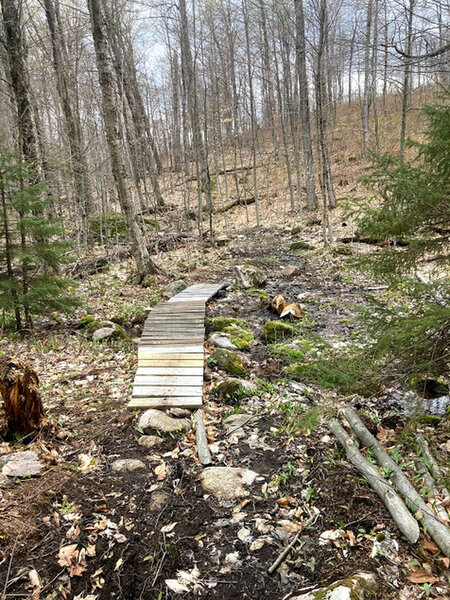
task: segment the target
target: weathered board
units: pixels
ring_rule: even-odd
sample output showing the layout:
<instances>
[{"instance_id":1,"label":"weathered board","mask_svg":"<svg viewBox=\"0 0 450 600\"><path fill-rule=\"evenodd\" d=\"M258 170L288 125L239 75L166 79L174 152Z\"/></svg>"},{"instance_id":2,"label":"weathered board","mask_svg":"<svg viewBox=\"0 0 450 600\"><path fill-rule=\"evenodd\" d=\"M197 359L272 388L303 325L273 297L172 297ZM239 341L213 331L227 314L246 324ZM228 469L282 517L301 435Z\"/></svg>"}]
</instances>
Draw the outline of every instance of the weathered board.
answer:
<instances>
[{"instance_id":1,"label":"weathered board","mask_svg":"<svg viewBox=\"0 0 450 600\"><path fill-rule=\"evenodd\" d=\"M197 408L202 406L202 398L204 351L203 347L205 331L204 322L206 302L226 284L196 284L188 288L165 303L161 303L153 308L146 319L143 332L138 349L138 367L134 382L132 398L128 405L129 408L153 408L174 407Z\"/></svg>"}]
</instances>

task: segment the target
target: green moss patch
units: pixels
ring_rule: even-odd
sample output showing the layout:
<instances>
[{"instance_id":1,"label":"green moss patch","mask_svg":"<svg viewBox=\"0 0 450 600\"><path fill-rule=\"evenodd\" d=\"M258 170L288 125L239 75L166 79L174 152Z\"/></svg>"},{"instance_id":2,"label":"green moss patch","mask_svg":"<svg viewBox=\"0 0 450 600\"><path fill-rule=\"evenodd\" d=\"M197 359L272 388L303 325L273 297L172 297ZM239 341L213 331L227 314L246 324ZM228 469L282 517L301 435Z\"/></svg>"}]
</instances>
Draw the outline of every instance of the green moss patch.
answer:
<instances>
[{"instance_id":1,"label":"green moss patch","mask_svg":"<svg viewBox=\"0 0 450 600\"><path fill-rule=\"evenodd\" d=\"M290 249L292 251L304 250L305 251L315 250L315 247L306 242L302 241L296 241L291 244Z\"/></svg>"},{"instance_id":2,"label":"green moss patch","mask_svg":"<svg viewBox=\"0 0 450 600\"><path fill-rule=\"evenodd\" d=\"M245 376L247 372L247 369L241 356L233 351L217 348L213 353L211 357L212 362L218 366L221 369L231 375L241 376Z\"/></svg>"},{"instance_id":3,"label":"green moss patch","mask_svg":"<svg viewBox=\"0 0 450 600\"><path fill-rule=\"evenodd\" d=\"M265 323L261 336L262 340L266 342L275 342L286 339L291 338L295 336L299 333L296 327L284 322L280 321L269 321Z\"/></svg>"},{"instance_id":4,"label":"green moss patch","mask_svg":"<svg viewBox=\"0 0 450 600\"><path fill-rule=\"evenodd\" d=\"M233 324L225 327L222 331L230 335L230 338L238 350L250 350L250 343L254 338L253 334L249 331L243 328Z\"/></svg>"}]
</instances>

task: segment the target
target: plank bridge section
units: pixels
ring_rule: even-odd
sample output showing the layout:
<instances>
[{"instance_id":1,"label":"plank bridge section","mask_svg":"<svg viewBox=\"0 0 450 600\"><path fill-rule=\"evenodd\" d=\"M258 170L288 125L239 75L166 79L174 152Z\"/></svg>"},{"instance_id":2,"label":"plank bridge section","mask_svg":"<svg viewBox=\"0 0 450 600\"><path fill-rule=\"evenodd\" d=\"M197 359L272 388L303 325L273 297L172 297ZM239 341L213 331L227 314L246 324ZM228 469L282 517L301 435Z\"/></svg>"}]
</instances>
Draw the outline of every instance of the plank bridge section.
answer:
<instances>
[{"instance_id":1,"label":"plank bridge section","mask_svg":"<svg viewBox=\"0 0 450 600\"><path fill-rule=\"evenodd\" d=\"M134 382L132 398L128 405L129 408L155 408L174 407L197 408L202 406L203 371L204 360L205 310L206 302L225 286L224 282L219 284L198 284L191 286L164 303L158 305L149 313L138 348L138 367Z\"/></svg>"}]
</instances>

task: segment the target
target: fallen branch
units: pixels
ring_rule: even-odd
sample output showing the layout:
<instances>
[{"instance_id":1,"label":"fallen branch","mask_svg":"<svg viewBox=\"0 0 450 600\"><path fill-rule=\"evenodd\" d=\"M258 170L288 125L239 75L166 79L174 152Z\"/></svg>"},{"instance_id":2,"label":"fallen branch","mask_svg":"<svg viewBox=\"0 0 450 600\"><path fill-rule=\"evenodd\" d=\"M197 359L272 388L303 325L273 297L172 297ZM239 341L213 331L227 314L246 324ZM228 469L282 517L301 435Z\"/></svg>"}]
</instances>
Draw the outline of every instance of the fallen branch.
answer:
<instances>
[{"instance_id":1,"label":"fallen branch","mask_svg":"<svg viewBox=\"0 0 450 600\"><path fill-rule=\"evenodd\" d=\"M362 243L372 245L376 245L382 247L394 246L395 247L405 247L409 246L409 242L396 240L383 240L366 236L360 236L356 233L354 236L350 236L341 238L336 241L346 244L351 243Z\"/></svg>"},{"instance_id":2,"label":"fallen branch","mask_svg":"<svg viewBox=\"0 0 450 600\"><path fill-rule=\"evenodd\" d=\"M346 452L347 457L352 463L364 476L385 505L400 530L407 538L412 543L416 543L419 538L420 532L418 525L399 496L392 488L389 482L382 478L380 474L376 468L368 462L366 458L359 452L354 442L348 435L336 419L331 419L329 426L330 430L342 444Z\"/></svg>"},{"instance_id":3,"label":"fallen branch","mask_svg":"<svg viewBox=\"0 0 450 600\"><path fill-rule=\"evenodd\" d=\"M418 445L423 457L425 458L428 464L427 465L434 479L439 483L443 480L443 475L441 470L429 447L427 442L423 436L420 433L416 438ZM442 492L445 498L447 498L450 496L449 492L446 487L441 486Z\"/></svg>"},{"instance_id":4,"label":"fallen branch","mask_svg":"<svg viewBox=\"0 0 450 600\"><path fill-rule=\"evenodd\" d=\"M301 525L299 530L292 541L279 555L272 565L268 568L268 573L271 574L277 569L286 556L287 556L298 541L299 538L304 529L312 523L314 519L314 515L310 515L308 519Z\"/></svg>"},{"instance_id":5,"label":"fallen branch","mask_svg":"<svg viewBox=\"0 0 450 600\"><path fill-rule=\"evenodd\" d=\"M222 207L216 208L213 213L223 213L228 211L236 206L244 206L252 204L256 201L254 197L249 197L251 198L243 199L237 199L226 204Z\"/></svg>"},{"instance_id":6,"label":"fallen branch","mask_svg":"<svg viewBox=\"0 0 450 600\"><path fill-rule=\"evenodd\" d=\"M212 464L212 459L208 444L207 435L203 419L203 411L200 409L198 409L195 414L196 426L196 439L197 451L199 459L201 464L205 466Z\"/></svg>"},{"instance_id":7,"label":"fallen branch","mask_svg":"<svg viewBox=\"0 0 450 600\"><path fill-rule=\"evenodd\" d=\"M447 527L439 520L437 516L426 504L420 495L415 489L394 460L390 457L386 451L371 433L367 429L359 418L356 412L353 409L347 408L343 411L347 420L357 436L367 447L373 451L379 464L387 468L391 471L391 478L397 488L403 495L407 499L410 509L426 529L429 534L446 556L450 556L450 533Z\"/></svg>"}]
</instances>

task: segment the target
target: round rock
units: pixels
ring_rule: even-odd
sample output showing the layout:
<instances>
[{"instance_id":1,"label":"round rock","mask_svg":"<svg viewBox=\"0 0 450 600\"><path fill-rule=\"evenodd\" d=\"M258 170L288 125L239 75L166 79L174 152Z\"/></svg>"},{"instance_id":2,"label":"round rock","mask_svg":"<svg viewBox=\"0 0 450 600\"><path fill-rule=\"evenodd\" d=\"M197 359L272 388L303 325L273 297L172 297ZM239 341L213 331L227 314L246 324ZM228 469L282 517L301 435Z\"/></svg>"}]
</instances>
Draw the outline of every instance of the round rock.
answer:
<instances>
[{"instance_id":1,"label":"round rock","mask_svg":"<svg viewBox=\"0 0 450 600\"><path fill-rule=\"evenodd\" d=\"M143 430L144 432L148 430L156 430L164 432L174 432L180 430L188 430L190 427L190 421L187 419L183 419L173 418L159 410L153 409L149 409L142 414L138 423L138 428Z\"/></svg>"},{"instance_id":2,"label":"round rock","mask_svg":"<svg viewBox=\"0 0 450 600\"><path fill-rule=\"evenodd\" d=\"M247 469L228 467L210 467L205 469L200 476L201 484L204 490L213 494L218 499L228 500L248 496L249 492L246 487L251 486L258 474L255 472Z\"/></svg>"},{"instance_id":3,"label":"round rock","mask_svg":"<svg viewBox=\"0 0 450 600\"><path fill-rule=\"evenodd\" d=\"M122 471L129 472L147 468L145 464L141 460L135 459L118 459L112 463L111 467L113 471L120 472Z\"/></svg>"}]
</instances>

